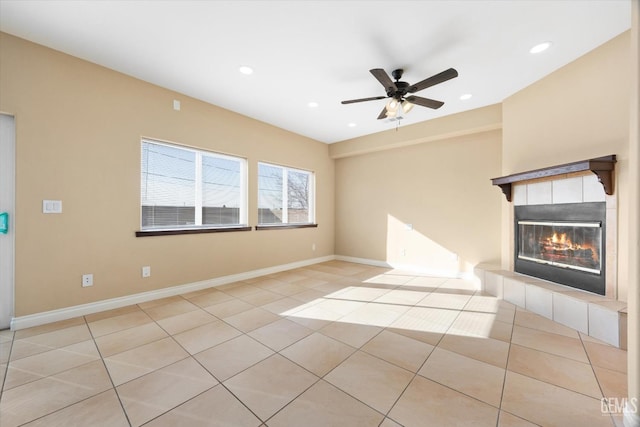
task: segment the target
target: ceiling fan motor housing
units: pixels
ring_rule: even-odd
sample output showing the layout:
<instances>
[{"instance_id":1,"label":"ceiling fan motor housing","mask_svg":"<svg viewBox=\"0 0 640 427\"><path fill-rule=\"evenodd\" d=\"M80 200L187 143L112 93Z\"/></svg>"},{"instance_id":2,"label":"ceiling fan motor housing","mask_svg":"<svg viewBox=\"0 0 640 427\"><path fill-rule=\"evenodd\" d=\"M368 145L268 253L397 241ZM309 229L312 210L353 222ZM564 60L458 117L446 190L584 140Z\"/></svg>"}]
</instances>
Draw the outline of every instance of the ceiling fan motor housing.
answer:
<instances>
[{"instance_id":1,"label":"ceiling fan motor housing","mask_svg":"<svg viewBox=\"0 0 640 427\"><path fill-rule=\"evenodd\" d=\"M387 97L392 97L398 100L402 100L402 99L406 94L410 85L405 82L399 81L403 74L404 70L402 69L396 69L392 71L392 77L396 80L395 84L395 88L390 88L387 92Z\"/></svg>"},{"instance_id":2,"label":"ceiling fan motor housing","mask_svg":"<svg viewBox=\"0 0 640 427\"><path fill-rule=\"evenodd\" d=\"M407 92L410 85L408 83L400 81L396 81L398 82L395 82L397 90L396 90L394 94L393 92L391 96L393 96L397 99L400 99L405 96Z\"/></svg>"}]
</instances>

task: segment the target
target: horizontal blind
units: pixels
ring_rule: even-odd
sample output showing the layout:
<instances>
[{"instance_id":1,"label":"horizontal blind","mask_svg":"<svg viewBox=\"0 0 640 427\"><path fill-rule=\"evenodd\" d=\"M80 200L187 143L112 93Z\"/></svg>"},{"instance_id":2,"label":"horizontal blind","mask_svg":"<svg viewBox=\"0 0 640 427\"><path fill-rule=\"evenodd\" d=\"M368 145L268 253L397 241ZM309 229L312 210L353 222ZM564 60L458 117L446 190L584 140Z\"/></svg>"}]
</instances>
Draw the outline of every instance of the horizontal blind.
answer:
<instances>
[{"instance_id":1,"label":"horizontal blind","mask_svg":"<svg viewBox=\"0 0 640 427\"><path fill-rule=\"evenodd\" d=\"M141 182L142 228L195 225L195 153L185 150L169 146L143 142L142 149Z\"/></svg>"},{"instance_id":2,"label":"horizontal blind","mask_svg":"<svg viewBox=\"0 0 640 427\"><path fill-rule=\"evenodd\" d=\"M141 169L141 229L160 228L187 228L197 226L219 226L240 225L246 221L246 175L245 159L198 150L174 146L143 139L142 144Z\"/></svg>"}]
</instances>

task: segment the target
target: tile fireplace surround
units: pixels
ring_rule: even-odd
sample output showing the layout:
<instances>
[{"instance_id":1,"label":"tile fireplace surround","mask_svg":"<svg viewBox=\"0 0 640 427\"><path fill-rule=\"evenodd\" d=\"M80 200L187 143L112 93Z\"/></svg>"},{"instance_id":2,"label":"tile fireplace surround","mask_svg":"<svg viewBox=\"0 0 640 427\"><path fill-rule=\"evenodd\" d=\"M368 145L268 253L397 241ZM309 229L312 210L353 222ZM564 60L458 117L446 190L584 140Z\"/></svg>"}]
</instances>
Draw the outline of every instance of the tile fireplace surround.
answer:
<instances>
[{"instance_id":1,"label":"tile fireplace surround","mask_svg":"<svg viewBox=\"0 0 640 427\"><path fill-rule=\"evenodd\" d=\"M514 230L510 228L509 268L505 270L498 265L480 264L475 269L475 274L481 281L483 290L518 306L570 327L615 346L626 349L626 303L617 299L617 206L616 195L606 195L596 175L589 172L564 175L560 177L536 179L522 182L512 187L512 200L514 206L532 205L547 205L569 203L606 202L606 289L605 296L595 294L517 273L513 272L514 256ZM513 207L510 211L510 223L513 224Z\"/></svg>"}]
</instances>

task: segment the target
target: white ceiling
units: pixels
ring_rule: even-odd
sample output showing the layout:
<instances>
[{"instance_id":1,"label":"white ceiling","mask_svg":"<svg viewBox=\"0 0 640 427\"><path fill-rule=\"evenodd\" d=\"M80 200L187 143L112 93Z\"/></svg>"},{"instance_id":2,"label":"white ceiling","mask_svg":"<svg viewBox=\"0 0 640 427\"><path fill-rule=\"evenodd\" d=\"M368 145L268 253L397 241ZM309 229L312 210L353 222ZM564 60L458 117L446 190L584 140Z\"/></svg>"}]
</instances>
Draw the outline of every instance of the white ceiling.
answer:
<instances>
[{"instance_id":1,"label":"white ceiling","mask_svg":"<svg viewBox=\"0 0 640 427\"><path fill-rule=\"evenodd\" d=\"M384 89L367 70L405 68L403 80L412 84L453 66L460 76L416 94L446 102L438 111L417 106L400 122L402 126L496 103L630 28L630 0L572 0L358 1L54 1L0 0L0 30L271 124L328 144L397 127L395 123L376 119L385 104L385 99L342 106L340 100L385 95ZM545 40L554 44L545 52L533 56L528 49ZM249 65L256 71L249 76L238 73L239 65ZM458 99L465 92L474 96L468 101ZM318 103L317 108L308 108L309 101Z\"/></svg>"}]
</instances>

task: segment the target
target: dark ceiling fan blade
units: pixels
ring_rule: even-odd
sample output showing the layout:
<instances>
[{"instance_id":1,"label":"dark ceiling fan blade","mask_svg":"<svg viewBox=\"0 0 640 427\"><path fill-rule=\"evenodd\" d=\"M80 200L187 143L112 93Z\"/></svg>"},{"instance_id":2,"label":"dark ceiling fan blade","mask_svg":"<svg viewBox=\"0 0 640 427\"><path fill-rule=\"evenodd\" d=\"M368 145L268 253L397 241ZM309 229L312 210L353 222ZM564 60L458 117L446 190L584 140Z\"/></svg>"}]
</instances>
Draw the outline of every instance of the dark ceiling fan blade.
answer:
<instances>
[{"instance_id":1,"label":"dark ceiling fan blade","mask_svg":"<svg viewBox=\"0 0 640 427\"><path fill-rule=\"evenodd\" d=\"M381 112L377 118L378 120L387 118L387 110L386 105L382 110Z\"/></svg>"},{"instance_id":2,"label":"dark ceiling fan blade","mask_svg":"<svg viewBox=\"0 0 640 427\"><path fill-rule=\"evenodd\" d=\"M377 68L379 69L371 69L370 72L383 86L385 89L386 93L390 96L398 90L395 84L391 79L387 73L383 69Z\"/></svg>"},{"instance_id":3,"label":"dark ceiling fan blade","mask_svg":"<svg viewBox=\"0 0 640 427\"><path fill-rule=\"evenodd\" d=\"M414 104L420 105L426 107L434 109L437 109L444 105L444 102L417 96L410 96L406 98L406 100Z\"/></svg>"},{"instance_id":4,"label":"dark ceiling fan blade","mask_svg":"<svg viewBox=\"0 0 640 427\"><path fill-rule=\"evenodd\" d=\"M377 96L375 97L363 98L359 99L347 100L340 102L343 104L348 104L360 102L370 101L375 100L385 99L388 97L386 96Z\"/></svg>"},{"instance_id":5,"label":"dark ceiling fan blade","mask_svg":"<svg viewBox=\"0 0 640 427\"><path fill-rule=\"evenodd\" d=\"M430 77L415 84L409 87L407 91L410 93L414 93L432 86L443 82L449 80L458 76L458 73L455 69L451 68L440 73Z\"/></svg>"}]
</instances>

